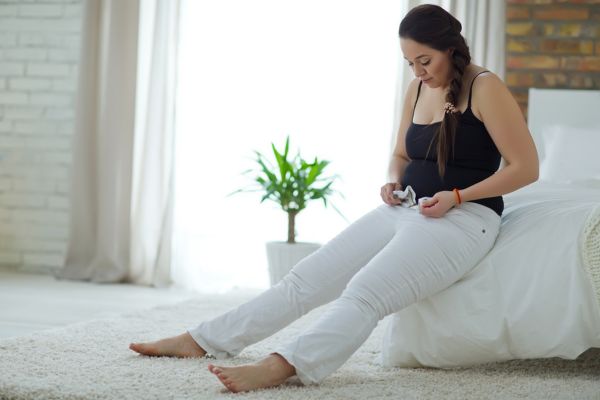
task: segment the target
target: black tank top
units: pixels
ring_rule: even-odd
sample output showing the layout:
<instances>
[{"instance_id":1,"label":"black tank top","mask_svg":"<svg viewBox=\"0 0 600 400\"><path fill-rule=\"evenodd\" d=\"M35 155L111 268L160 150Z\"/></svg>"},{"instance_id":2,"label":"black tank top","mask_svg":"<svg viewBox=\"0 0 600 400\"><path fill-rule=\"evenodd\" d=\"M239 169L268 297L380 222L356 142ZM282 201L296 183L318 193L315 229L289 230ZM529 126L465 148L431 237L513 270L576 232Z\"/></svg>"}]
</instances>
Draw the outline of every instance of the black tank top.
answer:
<instances>
[{"instance_id":1,"label":"black tank top","mask_svg":"<svg viewBox=\"0 0 600 400\"><path fill-rule=\"evenodd\" d=\"M439 177L437 162L437 139L432 143L427 156L429 145L441 122L425 125L412 122L407 130L405 144L407 155L411 160L406 167L401 182L403 188L409 185L414 189L417 197L432 197L436 192L455 189L464 189L493 175L499 168L501 156L483 123L473 113L471 107L472 88L475 78L480 74L487 71L482 71L473 78L470 86L467 110L459 116L456 132L454 148L454 159L451 152L447 163L445 175L443 179ZM470 201L489 207L501 216L505 205L501 196L487 198ZM413 117L421 88L420 81L416 100L413 109Z\"/></svg>"}]
</instances>

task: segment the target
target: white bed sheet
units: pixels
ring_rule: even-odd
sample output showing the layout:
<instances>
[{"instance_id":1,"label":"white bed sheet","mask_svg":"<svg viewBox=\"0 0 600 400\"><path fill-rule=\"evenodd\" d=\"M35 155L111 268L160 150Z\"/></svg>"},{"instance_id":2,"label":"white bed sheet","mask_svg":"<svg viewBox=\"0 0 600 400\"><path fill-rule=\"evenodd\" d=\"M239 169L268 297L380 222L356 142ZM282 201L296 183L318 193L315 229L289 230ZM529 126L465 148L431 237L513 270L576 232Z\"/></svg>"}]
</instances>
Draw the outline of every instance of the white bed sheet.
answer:
<instances>
[{"instance_id":1,"label":"white bed sheet","mask_svg":"<svg viewBox=\"0 0 600 400\"><path fill-rule=\"evenodd\" d=\"M514 359L556 357L573 359L590 347L600 347L600 308L593 285L583 264L579 246L584 225L590 216L600 211L600 185L557 184L539 181L504 196L505 204L500 233L494 247L471 272L447 289L391 315L383 340L382 351L376 361L384 366L412 367L425 366L443 368Z\"/></svg>"}]
</instances>

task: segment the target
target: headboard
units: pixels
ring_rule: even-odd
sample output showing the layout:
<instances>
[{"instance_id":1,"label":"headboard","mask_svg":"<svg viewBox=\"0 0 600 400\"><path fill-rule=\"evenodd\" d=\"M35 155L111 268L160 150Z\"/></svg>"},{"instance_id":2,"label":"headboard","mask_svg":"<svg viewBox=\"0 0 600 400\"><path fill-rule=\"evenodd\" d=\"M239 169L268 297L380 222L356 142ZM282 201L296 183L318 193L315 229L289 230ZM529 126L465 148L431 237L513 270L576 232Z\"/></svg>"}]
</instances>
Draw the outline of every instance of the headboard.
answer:
<instances>
[{"instance_id":1,"label":"headboard","mask_svg":"<svg viewBox=\"0 0 600 400\"><path fill-rule=\"evenodd\" d=\"M600 129L600 90L549 89L529 88L528 113L528 126L538 150L540 161L544 155L543 144L541 138L542 129L546 126L555 125L564 125L585 128L595 127Z\"/></svg>"}]
</instances>

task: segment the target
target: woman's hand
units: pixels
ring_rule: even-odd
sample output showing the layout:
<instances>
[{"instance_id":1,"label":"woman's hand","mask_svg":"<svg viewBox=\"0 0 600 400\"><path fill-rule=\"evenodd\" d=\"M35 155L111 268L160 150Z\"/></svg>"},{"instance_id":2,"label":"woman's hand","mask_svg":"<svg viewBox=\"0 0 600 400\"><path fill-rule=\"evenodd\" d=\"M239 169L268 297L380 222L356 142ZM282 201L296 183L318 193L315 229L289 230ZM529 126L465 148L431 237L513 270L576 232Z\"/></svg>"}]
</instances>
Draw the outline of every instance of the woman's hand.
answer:
<instances>
[{"instance_id":1,"label":"woman's hand","mask_svg":"<svg viewBox=\"0 0 600 400\"><path fill-rule=\"evenodd\" d=\"M380 194L382 199L386 204L391 205L396 205L400 204L402 200L398 198L394 198L392 192L396 190L403 190L401 184L397 182L392 182L384 184L381 188Z\"/></svg>"},{"instance_id":2,"label":"woman's hand","mask_svg":"<svg viewBox=\"0 0 600 400\"><path fill-rule=\"evenodd\" d=\"M423 215L431 217L441 217L446 214L446 212L456 205L456 199L455 195L453 191L439 191L434 196L429 199L423 200L419 205L419 210Z\"/></svg>"}]
</instances>

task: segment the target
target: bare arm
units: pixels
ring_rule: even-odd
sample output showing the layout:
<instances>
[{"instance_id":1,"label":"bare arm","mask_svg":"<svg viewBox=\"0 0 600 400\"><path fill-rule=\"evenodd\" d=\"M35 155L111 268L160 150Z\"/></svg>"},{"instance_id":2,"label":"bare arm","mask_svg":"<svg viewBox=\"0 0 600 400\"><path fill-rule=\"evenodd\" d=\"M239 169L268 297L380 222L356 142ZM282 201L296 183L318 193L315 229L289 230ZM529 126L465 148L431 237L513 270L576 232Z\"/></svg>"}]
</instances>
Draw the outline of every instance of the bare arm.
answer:
<instances>
[{"instance_id":1,"label":"bare arm","mask_svg":"<svg viewBox=\"0 0 600 400\"><path fill-rule=\"evenodd\" d=\"M537 180L538 178L539 162L536 148L520 109L505 84L496 76L492 74L481 75L477 80L473 90L473 102L477 102L481 117L493 141L506 162L506 166L502 168L491 176L471 186L460 190L461 201L467 201L498 196L512 192Z\"/></svg>"}]
</instances>

